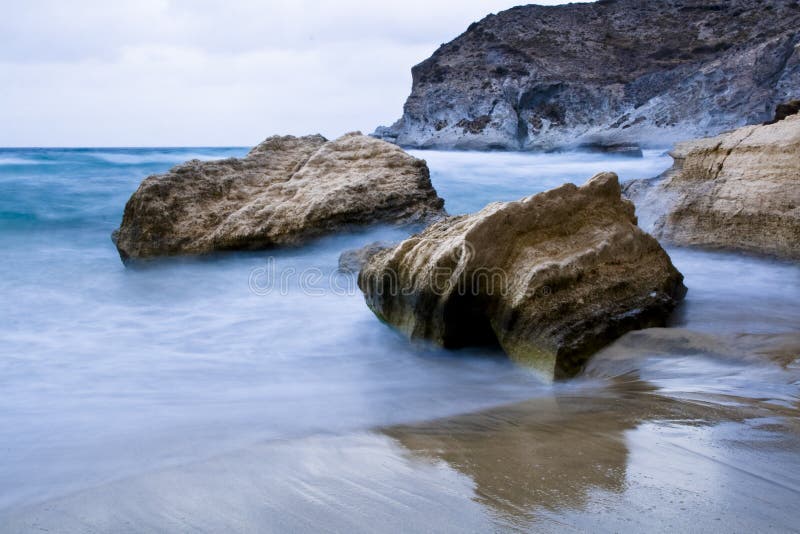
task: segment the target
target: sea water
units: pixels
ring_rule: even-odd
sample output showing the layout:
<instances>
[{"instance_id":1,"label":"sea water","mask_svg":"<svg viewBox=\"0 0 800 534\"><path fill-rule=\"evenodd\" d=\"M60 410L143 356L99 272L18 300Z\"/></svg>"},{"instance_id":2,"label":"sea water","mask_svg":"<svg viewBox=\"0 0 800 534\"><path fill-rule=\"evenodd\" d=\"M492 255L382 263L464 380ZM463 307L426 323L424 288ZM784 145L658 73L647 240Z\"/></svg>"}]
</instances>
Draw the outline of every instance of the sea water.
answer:
<instances>
[{"instance_id":1,"label":"sea water","mask_svg":"<svg viewBox=\"0 0 800 534\"><path fill-rule=\"evenodd\" d=\"M532 509L542 526L588 522L583 516L636 480L635 458L647 458L667 428L679 428L675 446L715 449L744 418L694 413L683 404L712 393L702 403L767 403L766 417L798 417L798 389L795 336L800 330L800 269L797 264L731 253L668 249L690 290L685 303L675 312L671 328L627 337L596 357L582 378L552 386L490 349L447 351L409 341L373 317L349 275L336 272L339 253L373 241L398 241L420 228L379 226L327 237L297 248L158 261L141 268L124 268L110 239L127 200L143 178L189 159L213 159L245 155L245 148L1 149L0 157L0 530L33 530L47 524L69 530L171 529L312 530L322 522L334 529L423 526L433 527L530 525ZM432 181L451 214L473 212L491 201L516 199L570 182L580 184L599 171L615 171L624 180L656 176L672 163L665 151L649 151L640 159L591 154L522 154L416 151L430 165ZM503 475L547 473L559 451L585 440L613 457L568 472L567 480L592 480L593 465L613 464L617 477L583 484L578 501L566 498L574 485L543 487L547 498L515 497L537 491L525 480L512 496L486 490L481 439L497 445L521 438L522 447L541 442L550 459L535 459L536 450L498 455L522 463ZM658 425L673 412L653 408L654 394L678 403L688 419L708 421L706 427ZM798 463L787 463L779 499L798 495ZM623 499L645 508L664 496L644 489ZM580 433L582 419L606 422ZM229 515L204 502L225 502L233 511ZM519 417L502 411L508 406L527 406ZM515 434L492 425L507 419ZM761 455L764 465L787 454ZM677 487L688 482L660 473ZM735 466L754 461L749 457L735 457ZM448 437L428 442L442 428ZM732 505L721 491L719 507ZM563 506L550 498L561 491ZM615 410L638 415L628 420Z\"/></svg>"}]
</instances>

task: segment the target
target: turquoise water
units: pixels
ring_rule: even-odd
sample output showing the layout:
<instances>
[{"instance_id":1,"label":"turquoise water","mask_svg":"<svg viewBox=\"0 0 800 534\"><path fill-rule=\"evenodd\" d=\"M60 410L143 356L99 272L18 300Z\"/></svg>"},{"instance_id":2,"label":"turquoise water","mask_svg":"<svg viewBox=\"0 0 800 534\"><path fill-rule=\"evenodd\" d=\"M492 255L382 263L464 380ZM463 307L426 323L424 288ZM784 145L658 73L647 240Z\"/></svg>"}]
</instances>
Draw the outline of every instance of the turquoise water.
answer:
<instances>
[{"instance_id":1,"label":"turquoise water","mask_svg":"<svg viewBox=\"0 0 800 534\"><path fill-rule=\"evenodd\" d=\"M416 228L381 227L325 238L295 249L158 262L145 268L124 269L109 236L119 223L126 200L144 177L191 158L210 159L244 155L245 148L186 148L88 149L0 149L0 392L0 519L25 507L124 478L197 461L268 440L304 439L310 436L333 436L475 411L527 399L593 387L616 373L614 366L594 368L593 376L553 387L492 351L449 352L409 342L375 319L348 278L335 273L339 252L377 240L399 240ZM674 249L670 251L690 290L687 302L676 312L674 326L716 336L773 335L800 332L800 269L794 264L729 254ZM452 214L474 211L491 201L515 199L571 181L582 183L597 171L614 170L624 179L655 176L671 164L670 157L653 150L640 160L585 154L554 155L415 152L429 162L434 184ZM654 384L683 391L697 391L713 383L716 392L773 399L788 405L797 401L797 381L769 371L762 387L748 383L749 367L719 370L711 350L696 347L668 365L654 348L652 363L637 361L631 367ZM317 269L324 275L310 285L292 277L284 291L253 291L253 274L268 267L279 272ZM350 290L332 292L332 282Z\"/></svg>"}]
</instances>

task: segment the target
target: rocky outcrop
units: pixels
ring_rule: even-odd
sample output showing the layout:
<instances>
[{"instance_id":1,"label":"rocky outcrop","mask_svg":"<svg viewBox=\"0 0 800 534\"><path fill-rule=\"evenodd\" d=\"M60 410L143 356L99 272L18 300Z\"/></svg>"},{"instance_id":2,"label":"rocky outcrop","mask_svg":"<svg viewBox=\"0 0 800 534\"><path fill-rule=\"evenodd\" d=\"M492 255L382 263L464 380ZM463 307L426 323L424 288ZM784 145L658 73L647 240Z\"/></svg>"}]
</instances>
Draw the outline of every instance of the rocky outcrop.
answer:
<instances>
[{"instance_id":1,"label":"rocky outcrop","mask_svg":"<svg viewBox=\"0 0 800 534\"><path fill-rule=\"evenodd\" d=\"M425 338L449 348L498 342L513 359L531 364L551 376L559 378L577 373L591 354L630 329L662 325L678 300L684 295L683 278L655 239L638 228L632 203L621 198L617 175L603 172L579 188L570 184L514 202L491 204L476 214L443 219L393 248L374 254L360 272L358 282L369 306L378 317L414 338Z\"/></svg>"},{"instance_id":2,"label":"rocky outcrop","mask_svg":"<svg viewBox=\"0 0 800 534\"><path fill-rule=\"evenodd\" d=\"M800 4L795 0L653 0L605 0L557 6L524 5L498 13L471 25L464 34L439 48L432 56L412 69L412 91L405 104L402 118L391 127L380 127L374 135L407 147L522 150L635 144L664 147L677 141L717 134L736 127L768 120L775 105L800 95Z\"/></svg>"},{"instance_id":3,"label":"rocky outcrop","mask_svg":"<svg viewBox=\"0 0 800 534\"><path fill-rule=\"evenodd\" d=\"M625 194L635 202L644 227L659 238L675 244L739 250L800 259L800 115L792 115L772 124L748 126L719 136L678 144L672 153L674 166L659 178L631 182L625 185Z\"/></svg>"},{"instance_id":4,"label":"rocky outcrop","mask_svg":"<svg viewBox=\"0 0 800 534\"><path fill-rule=\"evenodd\" d=\"M244 158L205 162L193 160L173 168L166 174L146 178L127 203L121 225L113 238L123 260L167 255L200 254L223 250L264 248L291 244L348 226L384 222L422 222L443 215L443 202L432 187L426 163L409 155L394 145L354 132L330 142L318 135L303 137L273 136L256 147Z\"/></svg>"}]
</instances>

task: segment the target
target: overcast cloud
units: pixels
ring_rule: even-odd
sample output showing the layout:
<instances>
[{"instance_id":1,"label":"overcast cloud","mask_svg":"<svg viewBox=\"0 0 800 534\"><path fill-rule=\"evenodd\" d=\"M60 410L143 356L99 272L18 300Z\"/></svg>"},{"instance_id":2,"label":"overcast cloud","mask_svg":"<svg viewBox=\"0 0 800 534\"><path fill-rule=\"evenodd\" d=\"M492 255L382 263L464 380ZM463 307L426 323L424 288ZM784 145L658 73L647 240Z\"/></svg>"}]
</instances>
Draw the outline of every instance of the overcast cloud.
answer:
<instances>
[{"instance_id":1,"label":"overcast cloud","mask_svg":"<svg viewBox=\"0 0 800 534\"><path fill-rule=\"evenodd\" d=\"M398 2L358 0L321 1L299 0L290 1L144 0L126 2L33 0L4 5L0 30L0 146L154 146L251 145L274 133L306 134L319 132L330 138L358 128L365 132L398 119L411 82L410 68L466 29L470 22L521 3L511 0L406 0ZM555 0L535 2L542 4L564 3Z\"/></svg>"}]
</instances>

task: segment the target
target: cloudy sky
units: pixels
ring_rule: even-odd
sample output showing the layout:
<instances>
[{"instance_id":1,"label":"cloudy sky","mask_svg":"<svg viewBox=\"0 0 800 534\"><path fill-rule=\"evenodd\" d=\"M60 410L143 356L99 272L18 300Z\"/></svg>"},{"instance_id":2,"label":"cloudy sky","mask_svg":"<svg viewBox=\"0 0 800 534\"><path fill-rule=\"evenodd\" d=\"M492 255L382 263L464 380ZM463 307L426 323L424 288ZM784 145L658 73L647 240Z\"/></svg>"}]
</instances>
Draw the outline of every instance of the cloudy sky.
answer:
<instances>
[{"instance_id":1,"label":"cloudy sky","mask_svg":"<svg viewBox=\"0 0 800 534\"><path fill-rule=\"evenodd\" d=\"M106 0L30 0L4 5L0 28L0 146L152 146L251 145L274 133L304 134L318 132L330 137L356 129L367 132L397 119L411 86L410 67L465 30L469 23L522 2L513 0L225 0L145 0L110 2ZM535 3L558 4L560 0L543 0Z\"/></svg>"}]
</instances>

